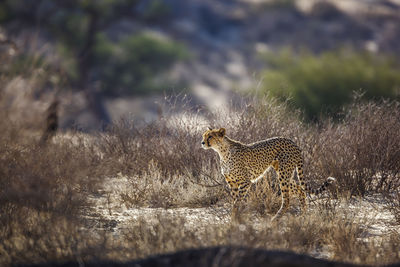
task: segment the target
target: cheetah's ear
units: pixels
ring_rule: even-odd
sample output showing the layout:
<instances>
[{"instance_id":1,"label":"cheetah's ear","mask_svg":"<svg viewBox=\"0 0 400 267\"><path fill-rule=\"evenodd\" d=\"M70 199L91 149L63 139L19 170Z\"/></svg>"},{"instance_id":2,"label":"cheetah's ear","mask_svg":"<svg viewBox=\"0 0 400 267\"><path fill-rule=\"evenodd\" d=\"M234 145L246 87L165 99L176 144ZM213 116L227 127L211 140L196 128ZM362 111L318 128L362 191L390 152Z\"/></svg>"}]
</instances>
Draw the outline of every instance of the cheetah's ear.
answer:
<instances>
[{"instance_id":1,"label":"cheetah's ear","mask_svg":"<svg viewBox=\"0 0 400 267\"><path fill-rule=\"evenodd\" d=\"M221 137L225 136L226 131L225 128L220 128L219 131L219 135L220 133Z\"/></svg>"},{"instance_id":2,"label":"cheetah's ear","mask_svg":"<svg viewBox=\"0 0 400 267\"><path fill-rule=\"evenodd\" d=\"M208 129L211 130L212 130L212 127L209 126Z\"/></svg>"}]
</instances>

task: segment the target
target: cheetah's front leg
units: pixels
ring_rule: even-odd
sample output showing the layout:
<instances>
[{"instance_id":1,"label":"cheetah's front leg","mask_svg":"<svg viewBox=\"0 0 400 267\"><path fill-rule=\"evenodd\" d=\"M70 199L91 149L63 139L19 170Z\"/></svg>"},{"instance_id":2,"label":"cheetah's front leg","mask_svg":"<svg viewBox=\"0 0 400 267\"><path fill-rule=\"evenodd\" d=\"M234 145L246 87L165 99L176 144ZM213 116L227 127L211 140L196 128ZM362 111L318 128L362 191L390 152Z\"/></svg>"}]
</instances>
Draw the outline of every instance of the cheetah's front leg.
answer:
<instances>
[{"instance_id":1,"label":"cheetah's front leg","mask_svg":"<svg viewBox=\"0 0 400 267\"><path fill-rule=\"evenodd\" d=\"M225 174L225 179L230 188L230 193L233 199L234 206L240 199L239 188L237 181L236 183L236 179L230 176Z\"/></svg>"},{"instance_id":2,"label":"cheetah's front leg","mask_svg":"<svg viewBox=\"0 0 400 267\"><path fill-rule=\"evenodd\" d=\"M236 216L237 211L239 202L246 199L250 186L250 182L233 177L229 175L225 175L225 179L228 184L230 188L230 193L233 199L232 216Z\"/></svg>"}]
</instances>

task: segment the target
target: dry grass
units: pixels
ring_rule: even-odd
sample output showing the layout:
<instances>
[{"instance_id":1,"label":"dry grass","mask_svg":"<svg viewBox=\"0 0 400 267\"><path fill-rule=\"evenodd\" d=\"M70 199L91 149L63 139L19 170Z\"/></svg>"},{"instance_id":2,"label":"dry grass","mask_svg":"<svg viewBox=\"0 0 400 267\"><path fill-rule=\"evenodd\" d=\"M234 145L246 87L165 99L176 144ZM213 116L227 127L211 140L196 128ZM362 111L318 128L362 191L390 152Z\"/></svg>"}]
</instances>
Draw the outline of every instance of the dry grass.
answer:
<instances>
[{"instance_id":1,"label":"dry grass","mask_svg":"<svg viewBox=\"0 0 400 267\"><path fill-rule=\"evenodd\" d=\"M63 138L60 134L45 146L39 145L42 115L37 113L36 123L24 123L23 116L17 116L18 109L10 108L9 104L1 102L0 127L0 239L0 264L102 260L107 259L123 261L189 248L223 245L247 246L258 248L288 250L336 260L366 264L382 264L400 261L399 248L400 233L394 230L375 238L369 237L370 220L356 217L352 208L339 206L339 200L371 194L379 194L392 201L389 208L397 219L392 225L399 226L398 214L400 207L397 189L399 185L399 152L400 108L397 102L357 104L348 109L345 120L336 124L328 122L318 126L305 125L298 120L298 114L291 114L284 104L279 104L272 100L247 100L229 111L215 114L189 109L183 115L166 109L157 122L140 123L127 119L113 125L106 131L95 137L83 138L76 134L71 138ZM121 204L129 208L142 207L229 207L230 197L220 174L217 153L202 150L200 146L202 130L209 126L225 126L229 136L244 142L250 142L274 136L284 136L295 140L303 150L306 163L306 179L312 183L321 183L327 176L335 176L338 180L337 187L321 201L311 203L311 210L301 214L294 198L292 208L281 220L271 223L269 219L279 206L280 198L273 187L274 173L268 173L268 178L257 183L251 191L249 199L237 221L214 222L202 227L193 227L185 216L172 217L158 216L152 223L143 218L133 219L123 231L112 233L110 229L100 229L91 221L108 219L104 214L92 214L96 204L89 199L107 197L107 191L99 188L103 179L113 177L116 183L125 176L128 185L118 193ZM6 93L10 85L5 82L2 89L2 99L6 99ZM14 118L22 118L17 121L10 119L10 109ZM109 214L114 212L110 203Z\"/></svg>"},{"instance_id":2,"label":"dry grass","mask_svg":"<svg viewBox=\"0 0 400 267\"><path fill-rule=\"evenodd\" d=\"M39 142L41 131L45 123L41 122L39 105L32 105L30 110L19 110L17 106L28 100L32 95L30 89L22 95L10 95L14 81L8 83L2 83L0 105L0 129L2 133L0 139L0 264L23 262L38 262L62 259L71 259L89 249L95 242L92 236L81 230L84 225L81 215L91 204L87 197L97 191L101 177L101 170L97 168L100 164L100 158L94 151L94 147L83 145L83 140L76 139L77 144L70 141L59 143L49 143L44 145ZM23 114L31 112L26 118ZM15 88L14 94L21 88ZM31 103L35 103L35 99L31 99ZM25 121L35 117L29 122ZM83 246L81 242L88 243ZM23 107L29 108L29 105Z\"/></svg>"},{"instance_id":3,"label":"dry grass","mask_svg":"<svg viewBox=\"0 0 400 267\"><path fill-rule=\"evenodd\" d=\"M399 233L393 233L384 237L379 241L368 241L364 238L367 233L368 222L355 218L345 210L341 210L334 213L321 215L317 210L303 215L290 217L278 222L271 223L267 220L263 220L255 225L253 216L243 216L241 223L234 222L216 225L211 224L207 228L194 231L182 226L188 222L184 217L170 218L161 217L157 218L157 223L151 224L143 220L132 221L130 229L125 233L123 242L128 248L133 247L137 250L130 250L129 258L142 258L150 255L173 252L178 250L214 246L240 246L266 249L287 250L343 262L349 262L361 264L386 264L399 261L400 257L398 251ZM120 254L127 255L126 249Z\"/></svg>"},{"instance_id":4,"label":"dry grass","mask_svg":"<svg viewBox=\"0 0 400 267\"><path fill-rule=\"evenodd\" d=\"M295 140L303 150L306 177L311 184L320 184L329 176L337 177L338 185L333 191L342 197L361 196L374 193L392 194L400 184L400 153L400 138L397 134L400 130L400 105L396 102L370 103L354 105L348 109L346 118L340 123L327 122L318 126L305 125L298 121L297 115L290 114L284 106L269 100L252 100L247 103L231 109L230 113L206 114L207 119L214 127L225 126L230 137L245 142L251 142L274 136L283 136ZM197 198L201 205L210 205L204 198L214 199L213 202L226 197L221 187L226 186L220 174L217 153L202 150L199 144L202 131L208 126L197 127L203 123L199 114L191 118L166 116L144 127L135 127L133 122L124 121L114 126L102 136L100 143L101 151L114 169L109 175L114 175L119 172L131 177L133 201L137 204L141 202L138 198L143 197L143 203L154 197L154 185L163 184L156 195L164 196L168 194L168 186L173 190L183 189L186 194ZM186 198L181 198L186 203L194 203ZM174 199L171 205L180 206ZM269 193L257 192L257 194L272 195ZM198 192L200 184L202 192Z\"/></svg>"}]
</instances>

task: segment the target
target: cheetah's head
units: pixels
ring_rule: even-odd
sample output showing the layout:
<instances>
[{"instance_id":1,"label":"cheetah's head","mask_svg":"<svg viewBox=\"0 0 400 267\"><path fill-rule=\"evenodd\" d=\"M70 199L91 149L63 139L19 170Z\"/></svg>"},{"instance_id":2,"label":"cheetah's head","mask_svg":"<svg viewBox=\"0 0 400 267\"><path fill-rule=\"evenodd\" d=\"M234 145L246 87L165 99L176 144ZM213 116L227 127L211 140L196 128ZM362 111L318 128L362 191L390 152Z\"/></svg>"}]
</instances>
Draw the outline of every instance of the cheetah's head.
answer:
<instances>
[{"instance_id":1,"label":"cheetah's head","mask_svg":"<svg viewBox=\"0 0 400 267\"><path fill-rule=\"evenodd\" d=\"M205 149L216 148L217 145L221 143L223 138L224 138L226 130L224 128L216 129L211 129L209 126L209 129L205 132L203 134L202 147Z\"/></svg>"}]
</instances>

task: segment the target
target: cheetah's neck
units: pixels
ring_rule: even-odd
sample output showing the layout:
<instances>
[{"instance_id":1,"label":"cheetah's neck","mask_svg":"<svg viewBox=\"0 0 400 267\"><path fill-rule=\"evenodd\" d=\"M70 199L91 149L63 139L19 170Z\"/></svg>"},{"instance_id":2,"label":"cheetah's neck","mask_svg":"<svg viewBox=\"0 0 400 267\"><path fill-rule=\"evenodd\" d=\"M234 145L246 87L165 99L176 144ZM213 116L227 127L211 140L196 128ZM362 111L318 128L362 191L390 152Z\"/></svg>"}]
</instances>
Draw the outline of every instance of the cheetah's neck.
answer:
<instances>
[{"instance_id":1,"label":"cheetah's neck","mask_svg":"<svg viewBox=\"0 0 400 267\"><path fill-rule=\"evenodd\" d=\"M216 146L212 148L219 154L220 158L222 161L226 161L230 158L232 150L233 149L241 147L246 145L239 142L229 138L230 137L225 136L222 140L217 146Z\"/></svg>"}]
</instances>

